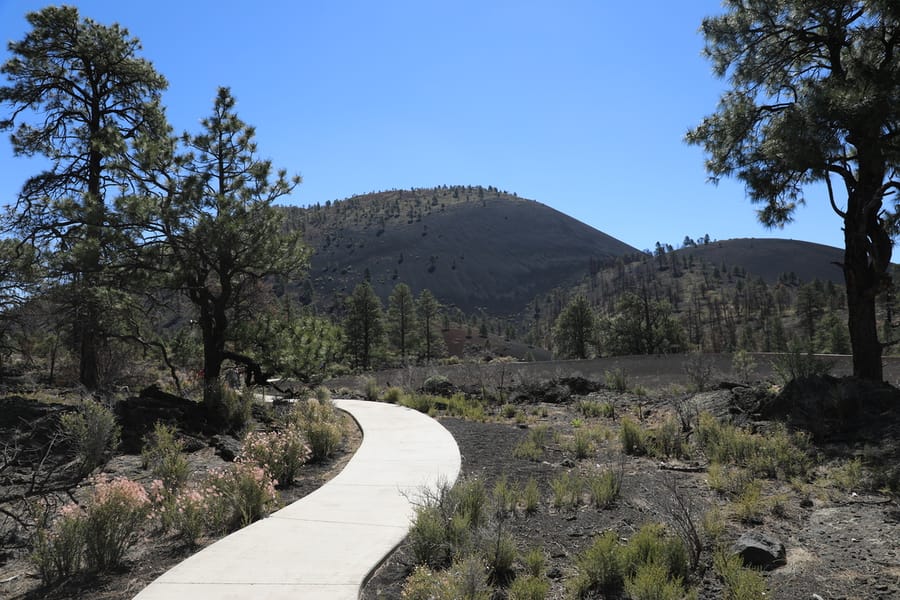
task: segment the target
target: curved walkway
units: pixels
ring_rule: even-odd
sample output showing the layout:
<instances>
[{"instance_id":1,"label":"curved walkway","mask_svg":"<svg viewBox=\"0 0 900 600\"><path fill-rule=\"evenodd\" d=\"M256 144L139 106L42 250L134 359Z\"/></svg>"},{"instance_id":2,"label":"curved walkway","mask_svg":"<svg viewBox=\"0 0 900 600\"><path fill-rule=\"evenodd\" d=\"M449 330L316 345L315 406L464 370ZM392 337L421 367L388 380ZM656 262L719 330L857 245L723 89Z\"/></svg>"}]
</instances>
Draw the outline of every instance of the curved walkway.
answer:
<instances>
[{"instance_id":1,"label":"curved walkway","mask_svg":"<svg viewBox=\"0 0 900 600\"><path fill-rule=\"evenodd\" d=\"M134 600L188 599L193 600L285 600L290 599L355 600L368 574L406 537L414 510L413 502L424 486L432 487L440 481L455 482L460 470L460 455L456 442L446 429L429 416L395 405L354 400L335 400L337 406L355 418L363 432L362 443L354 456L338 475L315 492L265 518L218 541L170 569L141 592Z\"/></svg>"}]
</instances>

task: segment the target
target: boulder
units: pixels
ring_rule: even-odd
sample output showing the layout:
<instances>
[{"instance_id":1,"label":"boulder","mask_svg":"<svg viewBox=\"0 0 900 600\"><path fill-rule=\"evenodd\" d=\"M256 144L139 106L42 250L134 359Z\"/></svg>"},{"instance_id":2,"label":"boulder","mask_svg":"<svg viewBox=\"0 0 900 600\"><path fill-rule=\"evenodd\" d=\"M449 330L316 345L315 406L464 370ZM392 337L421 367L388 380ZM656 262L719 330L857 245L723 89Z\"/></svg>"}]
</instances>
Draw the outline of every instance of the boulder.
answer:
<instances>
[{"instance_id":1,"label":"boulder","mask_svg":"<svg viewBox=\"0 0 900 600\"><path fill-rule=\"evenodd\" d=\"M756 531L752 531L743 533L731 549L732 553L740 556L746 566L761 568L769 570L786 564L786 550L784 544L775 537Z\"/></svg>"}]
</instances>

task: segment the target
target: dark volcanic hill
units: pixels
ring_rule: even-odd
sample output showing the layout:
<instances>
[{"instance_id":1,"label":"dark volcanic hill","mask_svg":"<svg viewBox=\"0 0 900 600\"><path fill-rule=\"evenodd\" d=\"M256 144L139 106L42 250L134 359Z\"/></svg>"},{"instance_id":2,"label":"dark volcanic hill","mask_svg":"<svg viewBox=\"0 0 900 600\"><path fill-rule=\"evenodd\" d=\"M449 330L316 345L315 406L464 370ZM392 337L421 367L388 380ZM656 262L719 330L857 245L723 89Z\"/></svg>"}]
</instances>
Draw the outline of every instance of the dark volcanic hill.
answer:
<instances>
[{"instance_id":1,"label":"dark volcanic hill","mask_svg":"<svg viewBox=\"0 0 900 600\"><path fill-rule=\"evenodd\" d=\"M327 306L332 298L347 294L367 276L383 300L399 281L408 284L416 295L427 287L444 305L454 305L467 313L482 309L493 315L517 313L536 296L559 286L574 283L588 273L589 267L638 250L547 206L490 188L474 187L443 187L374 193L309 208L286 208L292 225L302 227L308 244L313 248L308 291L315 300Z\"/></svg>"},{"instance_id":2,"label":"dark volcanic hill","mask_svg":"<svg viewBox=\"0 0 900 600\"><path fill-rule=\"evenodd\" d=\"M803 241L784 239L739 238L702 244L677 250L677 254L691 255L713 265L725 264L730 268L738 265L750 274L761 277L768 283L775 283L782 274L794 273L799 281L807 282L816 279L844 284L842 269L837 265L843 261L843 250L834 247Z\"/></svg>"}]
</instances>

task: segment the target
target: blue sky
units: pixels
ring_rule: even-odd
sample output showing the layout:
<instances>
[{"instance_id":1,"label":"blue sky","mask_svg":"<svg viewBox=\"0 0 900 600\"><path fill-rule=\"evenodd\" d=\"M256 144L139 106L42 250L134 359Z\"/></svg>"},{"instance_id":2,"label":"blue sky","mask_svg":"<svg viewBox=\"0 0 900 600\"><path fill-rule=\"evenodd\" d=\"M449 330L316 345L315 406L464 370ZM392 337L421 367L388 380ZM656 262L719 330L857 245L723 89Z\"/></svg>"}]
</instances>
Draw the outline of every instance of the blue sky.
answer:
<instances>
[{"instance_id":1,"label":"blue sky","mask_svg":"<svg viewBox=\"0 0 900 600\"><path fill-rule=\"evenodd\" d=\"M683 144L684 132L714 110L727 83L716 79L701 53L703 42L697 30L703 17L721 11L718 0L552 1L505 0L313 1L158 0L154 1L86 0L72 3L86 16L102 23L119 22L143 42L143 53L171 83L163 98L175 131L197 131L199 120L210 112L217 86L231 86L241 119L256 126L260 153L305 179L286 203L304 205L378 190L443 185L492 185L551 206L638 248L652 248L657 241L679 245L685 236L793 238L843 247L841 227L821 190L797 211L795 224L769 231L756 222L755 211L738 182L706 183L702 150ZM36 164L13 156L7 140L0 141L0 204L9 204ZM0 0L0 40L20 40L28 30L24 15L47 4L25 0ZM0 60L9 58L4 43Z\"/></svg>"}]
</instances>

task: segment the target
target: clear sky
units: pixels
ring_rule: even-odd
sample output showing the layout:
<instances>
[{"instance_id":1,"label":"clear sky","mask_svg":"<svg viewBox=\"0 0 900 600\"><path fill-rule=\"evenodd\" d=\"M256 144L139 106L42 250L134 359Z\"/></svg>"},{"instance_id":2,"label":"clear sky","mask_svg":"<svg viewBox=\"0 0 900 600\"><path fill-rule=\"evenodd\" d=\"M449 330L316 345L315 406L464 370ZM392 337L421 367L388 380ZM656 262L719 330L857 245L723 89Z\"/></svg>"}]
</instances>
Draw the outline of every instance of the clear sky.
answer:
<instances>
[{"instance_id":1,"label":"clear sky","mask_svg":"<svg viewBox=\"0 0 900 600\"><path fill-rule=\"evenodd\" d=\"M260 153L278 166L303 175L304 182L285 203L307 205L378 190L443 185L492 185L551 206L642 250L659 241L679 246L684 238L784 237L843 247L841 225L821 191L796 213L796 223L771 231L757 223L754 209L738 182L706 183L702 150L683 143L685 131L713 111L727 83L716 79L701 53L703 42L698 30L703 17L722 11L717 0L542 0L255 0L86 0L74 2L82 14L101 23L119 22L143 42L143 54L171 83L163 98L175 131L198 131L198 120L210 113L217 86L231 86L241 119L256 126ZM8 140L0 140L0 204L9 204L36 165L12 156ZM20 40L29 28L23 15L47 4L29 0L0 0L0 40ZM10 57L4 42L0 60Z\"/></svg>"}]
</instances>

